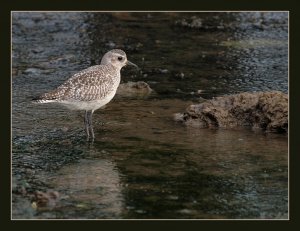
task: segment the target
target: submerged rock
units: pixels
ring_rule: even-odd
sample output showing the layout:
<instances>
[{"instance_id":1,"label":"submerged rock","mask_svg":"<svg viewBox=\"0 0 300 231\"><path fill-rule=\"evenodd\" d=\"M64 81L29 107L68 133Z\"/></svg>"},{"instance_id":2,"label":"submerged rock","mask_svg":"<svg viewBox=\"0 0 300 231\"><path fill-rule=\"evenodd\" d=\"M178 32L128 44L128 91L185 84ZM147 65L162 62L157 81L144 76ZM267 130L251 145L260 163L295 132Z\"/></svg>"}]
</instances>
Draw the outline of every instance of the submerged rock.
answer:
<instances>
[{"instance_id":1,"label":"submerged rock","mask_svg":"<svg viewBox=\"0 0 300 231\"><path fill-rule=\"evenodd\" d=\"M50 191L44 192L40 191L36 191L34 195L34 200L32 204L32 206L34 209L38 209L43 207L47 207L50 208L55 207L56 204L59 199L60 196L58 192L56 191Z\"/></svg>"},{"instance_id":2,"label":"submerged rock","mask_svg":"<svg viewBox=\"0 0 300 231\"><path fill-rule=\"evenodd\" d=\"M195 16L192 16L191 18L187 20L185 19L175 21L175 25L176 25L184 27L195 28L201 28L203 25L203 21L202 19Z\"/></svg>"},{"instance_id":3,"label":"submerged rock","mask_svg":"<svg viewBox=\"0 0 300 231\"><path fill-rule=\"evenodd\" d=\"M187 125L205 128L232 128L242 126L247 126L269 132L273 132L284 133L288 131L288 95L278 91L274 91L270 92L244 93L215 98L199 104L189 106L184 113L179 113L175 114L174 119Z\"/></svg>"}]
</instances>

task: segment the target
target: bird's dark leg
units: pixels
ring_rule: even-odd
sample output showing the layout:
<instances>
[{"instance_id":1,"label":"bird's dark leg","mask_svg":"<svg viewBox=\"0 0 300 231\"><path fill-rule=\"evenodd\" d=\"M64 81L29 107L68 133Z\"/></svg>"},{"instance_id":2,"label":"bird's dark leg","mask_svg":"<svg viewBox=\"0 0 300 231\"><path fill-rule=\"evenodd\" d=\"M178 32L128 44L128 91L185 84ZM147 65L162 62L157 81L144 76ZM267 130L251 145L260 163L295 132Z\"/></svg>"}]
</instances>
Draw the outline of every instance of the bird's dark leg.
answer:
<instances>
[{"instance_id":1,"label":"bird's dark leg","mask_svg":"<svg viewBox=\"0 0 300 231\"><path fill-rule=\"evenodd\" d=\"M93 109L90 113L89 118L89 127L91 132L92 140L93 142L95 137L94 134L93 127L92 118L94 111Z\"/></svg>"},{"instance_id":2,"label":"bird's dark leg","mask_svg":"<svg viewBox=\"0 0 300 231\"><path fill-rule=\"evenodd\" d=\"M89 119L88 112L86 109L85 114L84 122L85 128L85 129L87 137L87 140L89 140Z\"/></svg>"}]
</instances>

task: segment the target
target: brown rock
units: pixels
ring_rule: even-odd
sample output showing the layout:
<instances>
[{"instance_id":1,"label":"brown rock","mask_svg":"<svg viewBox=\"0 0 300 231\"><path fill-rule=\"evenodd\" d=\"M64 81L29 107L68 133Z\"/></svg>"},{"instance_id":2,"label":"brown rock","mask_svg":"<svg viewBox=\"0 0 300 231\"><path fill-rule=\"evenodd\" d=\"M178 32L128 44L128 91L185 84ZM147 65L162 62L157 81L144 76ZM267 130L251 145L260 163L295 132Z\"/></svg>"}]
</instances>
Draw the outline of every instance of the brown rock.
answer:
<instances>
[{"instance_id":1,"label":"brown rock","mask_svg":"<svg viewBox=\"0 0 300 231\"><path fill-rule=\"evenodd\" d=\"M277 91L270 92L244 93L225 96L216 98L197 105L190 105L184 113L177 113L175 116L175 120L191 126L195 126L203 128L232 128L240 126L246 126L254 128L258 128L268 132L273 132L284 133L288 131L288 95Z\"/></svg>"},{"instance_id":2,"label":"brown rock","mask_svg":"<svg viewBox=\"0 0 300 231\"><path fill-rule=\"evenodd\" d=\"M147 83L142 81L134 82L130 82L130 81L126 83L124 83L119 85L117 92L117 95L124 97L142 97L147 96L153 91Z\"/></svg>"}]
</instances>

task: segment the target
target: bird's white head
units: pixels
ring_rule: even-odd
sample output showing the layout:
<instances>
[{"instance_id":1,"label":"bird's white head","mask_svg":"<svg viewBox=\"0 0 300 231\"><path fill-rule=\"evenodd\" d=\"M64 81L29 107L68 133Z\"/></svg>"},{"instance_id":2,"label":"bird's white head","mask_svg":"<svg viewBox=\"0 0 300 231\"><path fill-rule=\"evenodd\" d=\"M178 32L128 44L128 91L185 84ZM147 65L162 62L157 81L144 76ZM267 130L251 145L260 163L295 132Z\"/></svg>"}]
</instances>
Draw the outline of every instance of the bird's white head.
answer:
<instances>
[{"instance_id":1,"label":"bird's white head","mask_svg":"<svg viewBox=\"0 0 300 231\"><path fill-rule=\"evenodd\" d=\"M101 65L111 65L118 69L120 69L126 65L132 65L138 68L138 66L128 60L127 59L126 53L122 50L118 49L114 49L106 53L105 54L102 58L101 63Z\"/></svg>"}]
</instances>

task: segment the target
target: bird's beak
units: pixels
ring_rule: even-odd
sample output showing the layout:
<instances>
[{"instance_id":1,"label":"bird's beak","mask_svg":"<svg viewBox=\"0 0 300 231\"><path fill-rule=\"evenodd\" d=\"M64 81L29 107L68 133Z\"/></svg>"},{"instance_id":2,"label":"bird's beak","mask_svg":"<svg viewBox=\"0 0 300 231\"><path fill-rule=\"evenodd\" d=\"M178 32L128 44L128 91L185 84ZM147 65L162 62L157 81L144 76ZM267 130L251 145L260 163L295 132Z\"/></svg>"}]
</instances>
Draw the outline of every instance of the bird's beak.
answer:
<instances>
[{"instance_id":1,"label":"bird's beak","mask_svg":"<svg viewBox=\"0 0 300 231\"><path fill-rule=\"evenodd\" d=\"M131 62L128 60L127 60L126 64L129 65L131 65L139 69L139 67L135 64Z\"/></svg>"}]
</instances>

